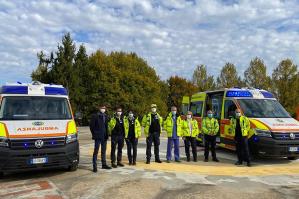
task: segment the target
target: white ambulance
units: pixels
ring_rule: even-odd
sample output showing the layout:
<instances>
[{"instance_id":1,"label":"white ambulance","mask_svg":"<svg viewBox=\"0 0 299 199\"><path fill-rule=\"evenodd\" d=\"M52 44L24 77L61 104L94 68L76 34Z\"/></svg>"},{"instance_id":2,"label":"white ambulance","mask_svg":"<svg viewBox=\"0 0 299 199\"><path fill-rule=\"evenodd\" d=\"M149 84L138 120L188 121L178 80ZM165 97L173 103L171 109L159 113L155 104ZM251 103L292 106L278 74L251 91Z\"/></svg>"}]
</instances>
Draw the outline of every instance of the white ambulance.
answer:
<instances>
[{"instance_id":1,"label":"white ambulance","mask_svg":"<svg viewBox=\"0 0 299 199\"><path fill-rule=\"evenodd\" d=\"M0 87L0 175L9 172L49 168L64 167L70 170L76 170L79 162L79 152L78 133L69 102L67 91L63 86L57 85L41 84L39 81L27 84L21 83L11 84L7 84Z\"/></svg>"}]
</instances>

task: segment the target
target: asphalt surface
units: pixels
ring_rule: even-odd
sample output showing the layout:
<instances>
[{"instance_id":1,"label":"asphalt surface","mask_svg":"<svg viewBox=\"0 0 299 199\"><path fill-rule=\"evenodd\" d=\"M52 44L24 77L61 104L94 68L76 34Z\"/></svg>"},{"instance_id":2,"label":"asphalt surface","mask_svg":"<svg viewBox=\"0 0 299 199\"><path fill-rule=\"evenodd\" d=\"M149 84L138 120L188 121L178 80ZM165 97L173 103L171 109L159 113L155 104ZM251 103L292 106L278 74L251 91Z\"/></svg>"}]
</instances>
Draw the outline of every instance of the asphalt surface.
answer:
<instances>
[{"instance_id":1,"label":"asphalt surface","mask_svg":"<svg viewBox=\"0 0 299 199\"><path fill-rule=\"evenodd\" d=\"M92 172L92 166L91 162L93 149L93 145L88 128L82 127L80 130L80 160L79 169L74 172L68 172L60 169L9 174L0 180L0 198L10 199L21 198L39 199L64 198L119 198L123 199L158 198L220 198L224 199L241 198L299 198L299 161L290 161L286 159L254 159L252 167L240 166L235 166L236 156L234 152L218 149L217 153L220 163L210 162L203 162L203 149L198 147L199 162L186 162L184 152L183 141L180 148L182 163L166 163L165 160L167 139L163 137L161 139L160 153L161 159L165 161L161 164L152 162L149 166L145 164L145 138L139 139L138 151L137 166L129 166L126 157L126 145L123 150L123 161L126 165L125 167L108 170L101 170L100 160L98 165L99 169L97 174ZM110 156L110 140L108 143L107 158L109 164Z\"/></svg>"}]
</instances>

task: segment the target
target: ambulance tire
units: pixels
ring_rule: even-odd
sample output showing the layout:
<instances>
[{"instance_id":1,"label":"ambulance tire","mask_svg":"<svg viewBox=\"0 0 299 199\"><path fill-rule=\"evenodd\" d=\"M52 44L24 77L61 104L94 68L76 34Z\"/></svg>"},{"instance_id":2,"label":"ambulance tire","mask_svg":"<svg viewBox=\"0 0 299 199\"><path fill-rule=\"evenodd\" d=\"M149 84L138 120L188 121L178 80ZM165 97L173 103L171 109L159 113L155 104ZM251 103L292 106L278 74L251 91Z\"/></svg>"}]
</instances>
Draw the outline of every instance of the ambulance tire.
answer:
<instances>
[{"instance_id":1,"label":"ambulance tire","mask_svg":"<svg viewBox=\"0 0 299 199\"><path fill-rule=\"evenodd\" d=\"M287 157L289 161L290 160L296 160L298 158L296 157L292 157L294 156L290 157Z\"/></svg>"},{"instance_id":2,"label":"ambulance tire","mask_svg":"<svg viewBox=\"0 0 299 199\"><path fill-rule=\"evenodd\" d=\"M76 163L68 167L68 171L72 172L77 170L78 168L78 163Z\"/></svg>"},{"instance_id":3,"label":"ambulance tire","mask_svg":"<svg viewBox=\"0 0 299 199\"><path fill-rule=\"evenodd\" d=\"M0 172L0 178L1 180L4 176L4 172Z\"/></svg>"}]
</instances>

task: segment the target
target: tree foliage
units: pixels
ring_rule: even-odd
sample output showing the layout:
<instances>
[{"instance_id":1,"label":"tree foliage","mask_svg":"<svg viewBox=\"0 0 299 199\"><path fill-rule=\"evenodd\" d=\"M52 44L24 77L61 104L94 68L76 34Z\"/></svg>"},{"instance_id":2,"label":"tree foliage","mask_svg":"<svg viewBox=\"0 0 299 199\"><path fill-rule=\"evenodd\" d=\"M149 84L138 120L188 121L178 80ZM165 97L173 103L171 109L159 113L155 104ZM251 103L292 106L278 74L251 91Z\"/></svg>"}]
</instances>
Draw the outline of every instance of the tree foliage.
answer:
<instances>
[{"instance_id":1,"label":"tree foliage","mask_svg":"<svg viewBox=\"0 0 299 199\"><path fill-rule=\"evenodd\" d=\"M179 110L180 108L182 103L182 99L184 95L190 96L195 93L198 92L198 88L191 82L185 79L178 76L171 76L167 81L169 89L168 101L167 102L168 107L174 106L178 107Z\"/></svg>"},{"instance_id":2,"label":"tree foliage","mask_svg":"<svg viewBox=\"0 0 299 199\"><path fill-rule=\"evenodd\" d=\"M250 64L246 71L244 73L244 81L246 84L246 86L251 87L263 89L268 90L270 87L270 83L271 79L267 74L267 69L262 59L256 57L252 61L251 59Z\"/></svg>"},{"instance_id":3,"label":"tree foliage","mask_svg":"<svg viewBox=\"0 0 299 199\"><path fill-rule=\"evenodd\" d=\"M242 81L240 77L238 75L235 65L231 63L226 63L224 67L222 69L220 73L220 75L217 79L217 87L220 88L226 88L237 87L241 87L242 85Z\"/></svg>"},{"instance_id":4,"label":"tree foliage","mask_svg":"<svg viewBox=\"0 0 299 199\"><path fill-rule=\"evenodd\" d=\"M202 92L203 91L211 90L215 89L216 85L213 76L209 76L207 72L207 67L204 65L200 65L198 66L197 66L193 73L192 80L193 83L198 86L198 91Z\"/></svg>"}]
</instances>

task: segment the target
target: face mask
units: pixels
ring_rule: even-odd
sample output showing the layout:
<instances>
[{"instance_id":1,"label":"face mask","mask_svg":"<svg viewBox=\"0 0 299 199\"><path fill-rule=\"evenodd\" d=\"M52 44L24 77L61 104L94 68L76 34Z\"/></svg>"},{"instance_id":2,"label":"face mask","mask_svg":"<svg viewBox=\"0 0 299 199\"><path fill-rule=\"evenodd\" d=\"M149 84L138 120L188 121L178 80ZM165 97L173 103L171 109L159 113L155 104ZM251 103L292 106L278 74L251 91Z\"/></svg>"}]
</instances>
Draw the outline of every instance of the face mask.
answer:
<instances>
[{"instance_id":1,"label":"face mask","mask_svg":"<svg viewBox=\"0 0 299 199\"><path fill-rule=\"evenodd\" d=\"M105 113L106 110L104 109L100 109L101 114L102 113Z\"/></svg>"},{"instance_id":2,"label":"face mask","mask_svg":"<svg viewBox=\"0 0 299 199\"><path fill-rule=\"evenodd\" d=\"M133 118L134 115L133 114L129 114L129 117L132 118Z\"/></svg>"},{"instance_id":3,"label":"face mask","mask_svg":"<svg viewBox=\"0 0 299 199\"><path fill-rule=\"evenodd\" d=\"M211 118L213 117L213 114L208 114L208 117Z\"/></svg>"},{"instance_id":4,"label":"face mask","mask_svg":"<svg viewBox=\"0 0 299 199\"><path fill-rule=\"evenodd\" d=\"M117 112L117 115L120 116L122 115L122 112Z\"/></svg>"},{"instance_id":5,"label":"face mask","mask_svg":"<svg viewBox=\"0 0 299 199\"><path fill-rule=\"evenodd\" d=\"M176 111L172 111L172 114L175 115L176 115L177 112Z\"/></svg>"},{"instance_id":6,"label":"face mask","mask_svg":"<svg viewBox=\"0 0 299 199\"><path fill-rule=\"evenodd\" d=\"M241 115L241 113L237 112L236 115L236 117L240 117Z\"/></svg>"},{"instance_id":7,"label":"face mask","mask_svg":"<svg viewBox=\"0 0 299 199\"><path fill-rule=\"evenodd\" d=\"M192 115L187 115L187 119L191 119L192 117Z\"/></svg>"},{"instance_id":8,"label":"face mask","mask_svg":"<svg viewBox=\"0 0 299 199\"><path fill-rule=\"evenodd\" d=\"M153 113L155 113L157 109L155 108L153 108L151 109Z\"/></svg>"}]
</instances>

